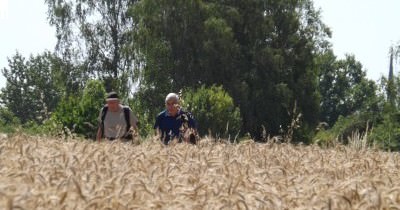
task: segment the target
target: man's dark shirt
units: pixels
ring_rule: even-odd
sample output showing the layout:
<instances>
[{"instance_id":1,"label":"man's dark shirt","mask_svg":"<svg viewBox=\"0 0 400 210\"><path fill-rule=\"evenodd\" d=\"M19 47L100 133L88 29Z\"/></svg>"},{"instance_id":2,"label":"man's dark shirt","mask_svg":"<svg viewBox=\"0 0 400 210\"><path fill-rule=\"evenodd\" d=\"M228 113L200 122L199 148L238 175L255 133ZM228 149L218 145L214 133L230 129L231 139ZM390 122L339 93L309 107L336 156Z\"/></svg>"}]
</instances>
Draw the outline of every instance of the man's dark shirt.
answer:
<instances>
[{"instance_id":1,"label":"man's dark shirt","mask_svg":"<svg viewBox=\"0 0 400 210\"><path fill-rule=\"evenodd\" d=\"M166 145L169 141L174 138L180 138L180 128L185 121L187 121L188 125L188 127L192 128L196 128L196 124L191 113L182 111L183 110L179 110L176 116L171 116L169 115L167 110L165 110L158 114L156 118L156 123L155 121L154 129L160 129L162 134L161 138Z\"/></svg>"}]
</instances>

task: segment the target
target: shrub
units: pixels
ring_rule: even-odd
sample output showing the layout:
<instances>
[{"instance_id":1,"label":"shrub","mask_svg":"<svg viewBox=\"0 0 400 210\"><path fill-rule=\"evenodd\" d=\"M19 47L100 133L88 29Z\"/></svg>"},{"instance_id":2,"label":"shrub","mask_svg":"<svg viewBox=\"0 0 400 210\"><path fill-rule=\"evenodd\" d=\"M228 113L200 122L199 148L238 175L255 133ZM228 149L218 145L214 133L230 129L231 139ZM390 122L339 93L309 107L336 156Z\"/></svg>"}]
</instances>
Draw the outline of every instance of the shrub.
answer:
<instances>
[{"instance_id":1,"label":"shrub","mask_svg":"<svg viewBox=\"0 0 400 210\"><path fill-rule=\"evenodd\" d=\"M213 85L207 89L204 85L196 90L188 89L183 92L182 106L189 110L194 116L197 123L199 134L202 135L208 134L209 132L213 135L226 138L234 139L240 130L242 122L240 114L239 108L234 105L232 97L224 90L222 86L217 86Z\"/></svg>"},{"instance_id":2,"label":"shrub","mask_svg":"<svg viewBox=\"0 0 400 210\"><path fill-rule=\"evenodd\" d=\"M378 146L382 149L389 150L399 150L400 148L400 112L391 112L393 113L388 113L384 114L382 122L378 124L373 128L369 138L375 142L377 146Z\"/></svg>"},{"instance_id":3,"label":"shrub","mask_svg":"<svg viewBox=\"0 0 400 210\"><path fill-rule=\"evenodd\" d=\"M371 128L372 123L368 115L357 114L353 114L346 117L340 116L339 117L335 124L332 128L328 130L322 129L317 133L313 139L313 142L322 145L334 145L339 142L347 145L349 138L352 138L353 134L357 132L361 134L365 133L368 127Z\"/></svg>"},{"instance_id":4,"label":"shrub","mask_svg":"<svg viewBox=\"0 0 400 210\"><path fill-rule=\"evenodd\" d=\"M153 126L155 121L155 117L151 114L151 110L146 106L140 98L134 98L129 100L129 105L131 108L134 114L137 116L138 120L138 127L140 136L145 137L150 136L148 135L154 134L154 131Z\"/></svg>"},{"instance_id":5,"label":"shrub","mask_svg":"<svg viewBox=\"0 0 400 210\"><path fill-rule=\"evenodd\" d=\"M78 94L75 96L71 96L63 98L59 104L53 116L56 124L60 123L70 130L75 133L80 134L88 138L95 138L97 131L98 118L100 109L104 104L104 100L106 93L102 82L97 80L92 80L87 83L85 88L82 94Z\"/></svg>"},{"instance_id":6,"label":"shrub","mask_svg":"<svg viewBox=\"0 0 400 210\"><path fill-rule=\"evenodd\" d=\"M104 106L104 101L106 93L104 86L102 82L97 80L93 80L88 82L83 92L82 98L79 104L80 115L79 122L76 127L75 132L83 134L87 137L95 138L97 131L98 120L100 108Z\"/></svg>"},{"instance_id":7,"label":"shrub","mask_svg":"<svg viewBox=\"0 0 400 210\"><path fill-rule=\"evenodd\" d=\"M0 107L0 132L8 133L12 133L16 131L16 129L20 124L20 122L18 118L9 110L5 107Z\"/></svg>"}]
</instances>

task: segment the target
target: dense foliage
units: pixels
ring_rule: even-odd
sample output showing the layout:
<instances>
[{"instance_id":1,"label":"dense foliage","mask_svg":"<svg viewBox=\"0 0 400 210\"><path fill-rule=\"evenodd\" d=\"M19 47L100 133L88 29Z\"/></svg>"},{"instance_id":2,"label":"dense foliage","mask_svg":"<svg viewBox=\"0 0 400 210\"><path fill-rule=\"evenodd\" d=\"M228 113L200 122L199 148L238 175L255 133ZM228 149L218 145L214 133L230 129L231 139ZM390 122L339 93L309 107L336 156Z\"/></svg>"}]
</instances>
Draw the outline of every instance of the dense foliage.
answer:
<instances>
[{"instance_id":1,"label":"dense foliage","mask_svg":"<svg viewBox=\"0 0 400 210\"><path fill-rule=\"evenodd\" d=\"M2 89L0 97L1 101L9 111L10 111L23 123L31 121L40 123L49 118L51 113L56 107L62 95L61 90L58 85L57 64L56 66L53 55L48 52L43 53L42 55L32 56L27 60L17 52L9 61L9 68L2 68L2 72L7 81L6 87Z\"/></svg>"},{"instance_id":2,"label":"dense foliage","mask_svg":"<svg viewBox=\"0 0 400 210\"><path fill-rule=\"evenodd\" d=\"M129 104L139 119L140 134L144 136L154 133L152 127L155 117L163 108L166 93L183 91L186 106L198 118L200 135L211 133L225 137L248 134L255 139L264 139L266 135L276 135L304 142L327 142L337 139L345 144L354 132L368 133L369 142L386 149L398 149L400 140L397 133L400 95L400 78L395 74L394 67L400 52L400 46L394 46L389 50L390 64L388 77L383 77L379 83L367 79L365 70L352 54L340 60L335 56L327 39L332 33L321 20L319 11L314 8L312 0L258 0L250 1L180 0L87 0L45 0L48 7L48 23L56 28L57 44L54 51L25 58L18 53L9 58L9 66L1 70L8 82L0 95L1 102L0 125L20 125L24 128L42 126L43 130L52 127L92 137L96 130L99 111L103 104L105 93L112 90L119 92L125 104Z\"/></svg>"},{"instance_id":3,"label":"dense foliage","mask_svg":"<svg viewBox=\"0 0 400 210\"><path fill-rule=\"evenodd\" d=\"M325 37L329 35L329 31L320 20L318 13L314 9L311 1L289 1L283 0L242 2L232 1L166 1L144 0L135 5L132 10L132 16L138 24L138 30L134 32L138 55L143 58L142 79L139 85L139 91L144 92L149 106L156 106L166 92L188 87L196 88L202 85L222 85L233 98L236 106L240 107L243 120L243 131L252 133L253 137L260 138L261 125L266 125L270 133L277 134L280 127L288 125L291 119L289 113L297 100L298 109L302 114L303 128L312 127L317 124L319 111L318 72L314 59L316 53L327 47Z\"/></svg>"},{"instance_id":4,"label":"dense foliage","mask_svg":"<svg viewBox=\"0 0 400 210\"><path fill-rule=\"evenodd\" d=\"M70 96L63 98L53 116L53 120L57 123L60 123L66 127L67 129L94 139L97 129L98 122L100 110L104 103L104 99L106 94L103 83L97 80L90 80L87 84L83 91L82 95Z\"/></svg>"},{"instance_id":5,"label":"dense foliage","mask_svg":"<svg viewBox=\"0 0 400 210\"><path fill-rule=\"evenodd\" d=\"M242 122L239 109L235 106L231 97L221 86L211 86L209 89L203 86L195 90L188 89L183 92L183 102L182 104L185 109L195 114L195 118L198 125L198 131L201 136L211 134L211 136L226 138L233 140L239 135Z\"/></svg>"}]
</instances>

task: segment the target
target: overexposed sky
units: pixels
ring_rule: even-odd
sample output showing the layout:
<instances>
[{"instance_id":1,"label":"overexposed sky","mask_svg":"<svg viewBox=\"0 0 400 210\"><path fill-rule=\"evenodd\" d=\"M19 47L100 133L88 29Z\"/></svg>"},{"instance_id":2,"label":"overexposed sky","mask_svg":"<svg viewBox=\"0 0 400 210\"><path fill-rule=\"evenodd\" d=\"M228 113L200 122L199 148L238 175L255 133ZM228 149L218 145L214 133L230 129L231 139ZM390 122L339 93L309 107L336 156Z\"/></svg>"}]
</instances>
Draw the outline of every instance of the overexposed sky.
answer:
<instances>
[{"instance_id":1,"label":"overexposed sky","mask_svg":"<svg viewBox=\"0 0 400 210\"><path fill-rule=\"evenodd\" d=\"M322 19L331 29L333 33L331 40L335 54L342 59L346 53L355 55L357 60L361 62L367 73L368 78L375 80L379 79L381 75L387 75L388 69L388 56L389 46L400 42L400 28L398 22L400 19L400 0L314 0L315 7L322 9ZM53 51L56 42L55 35L55 29L50 27L46 18L47 7L43 0L0 0L0 70L8 66L7 57L13 56L17 50L24 56L27 57L31 54L39 54L46 50ZM0 88L5 86L5 79L0 74Z\"/></svg>"},{"instance_id":2,"label":"overexposed sky","mask_svg":"<svg viewBox=\"0 0 400 210\"><path fill-rule=\"evenodd\" d=\"M11 57L16 54L17 51L27 58L32 54L40 54L46 50L53 51L56 43L55 33L55 29L49 26L47 19L47 7L44 2L44 0L0 0L0 69L7 67L8 69L8 64L7 57ZM0 88L5 87L5 79L0 72Z\"/></svg>"},{"instance_id":3,"label":"overexposed sky","mask_svg":"<svg viewBox=\"0 0 400 210\"><path fill-rule=\"evenodd\" d=\"M387 76L389 67L389 47L395 44L399 44L400 40L400 29L399 25L400 17L400 0L314 0L314 6L322 10L321 14L323 22L331 28L332 34L331 42L335 53L339 58L344 58L344 54L354 54L357 60L361 62L367 73L367 77L374 80L378 80L382 75ZM396 73L398 73L398 65L395 66Z\"/></svg>"}]
</instances>

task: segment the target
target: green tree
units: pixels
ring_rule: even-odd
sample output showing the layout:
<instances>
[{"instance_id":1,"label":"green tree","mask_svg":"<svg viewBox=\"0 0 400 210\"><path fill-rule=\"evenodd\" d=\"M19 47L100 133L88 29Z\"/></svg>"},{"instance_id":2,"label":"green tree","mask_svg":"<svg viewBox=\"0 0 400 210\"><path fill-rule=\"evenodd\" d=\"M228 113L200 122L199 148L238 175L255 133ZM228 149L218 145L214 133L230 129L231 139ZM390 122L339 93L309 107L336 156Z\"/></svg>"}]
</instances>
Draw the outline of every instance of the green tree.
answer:
<instances>
[{"instance_id":1,"label":"green tree","mask_svg":"<svg viewBox=\"0 0 400 210\"><path fill-rule=\"evenodd\" d=\"M163 106L163 99L168 92L175 92L186 87L199 87L204 84L209 85L222 82L225 86L230 87L237 83L239 76L233 72L239 53L237 44L233 38L233 33L227 22L222 18L215 16L217 4L193 0L184 1L180 0L170 1L162 1L146 0L139 3L133 7L132 12L134 19L138 24L138 30L133 33L136 49L141 57L143 64L140 69L139 92L137 96L149 107L157 107L151 112L154 116ZM222 80L225 75L231 75Z\"/></svg>"},{"instance_id":2,"label":"green tree","mask_svg":"<svg viewBox=\"0 0 400 210\"><path fill-rule=\"evenodd\" d=\"M231 97L221 86L212 86L207 89L204 85L195 90L187 89L183 92L183 107L192 112L198 125L198 130L200 135L205 135L209 134L225 138L229 138L232 140L239 134L241 127L241 120L239 108L235 106Z\"/></svg>"},{"instance_id":3,"label":"green tree","mask_svg":"<svg viewBox=\"0 0 400 210\"><path fill-rule=\"evenodd\" d=\"M18 118L10 111L5 107L1 107L0 105L0 131L8 133L13 132L17 129L20 124L20 122Z\"/></svg>"},{"instance_id":4,"label":"green tree","mask_svg":"<svg viewBox=\"0 0 400 210\"><path fill-rule=\"evenodd\" d=\"M80 117L76 128L76 132L81 133L94 138L97 131L99 113L101 107L102 108L105 102L104 100L106 95L106 92L104 88L104 84L100 81L96 80L90 80L87 84L83 92L82 98L79 104L80 112Z\"/></svg>"},{"instance_id":5,"label":"green tree","mask_svg":"<svg viewBox=\"0 0 400 210\"><path fill-rule=\"evenodd\" d=\"M204 84L210 86L214 84L223 85L228 93L233 97L235 105L240 107L243 120L244 131L259 137L261 133L261 125L266 125L270 133L277 134L281 126L290 125L291 115L287 112L292 110L296 100L298 109L302 114L302 129L312 128L318 120L319 97L318 92L318 71L314 59L316 54L327 47L325 39L330 33L319 18L319 12L314 9L311 0L283 0L240 2L242 1L220 1L180 0L166 1L144 0L134 6L132 10L134 20L138 27L133 36L136 41L135 50L141 56L139 92L150 97L144 98L150 106L158 107L167 92L176 91L185 87L199 87Z\"/></svg>"},{"instance_id":6,"label":"green tree","mask_svg":"<svg viewBox=\"0 0 400 210\"><path fill-rule=\"evenodd\" d=\"M79 92L74 95L66 96L63 97L60 102L52 116L51 120L52 120L57 124L61 124L63 128L66 128L70 130L75 130L76 124L85 121L80 119L81 118L82 118L79 106L79 102L82 98L82 94L83 93Z\"/></svg>"},{"instance_id":7,"label":"green tree","mask_svg":"<svg viewBox=\"0 0 400 210\"><path fill-rule=\"evenodd\" d=\"M128 8L138 0L103 0L99 1L91 0L45 0L48 6L48 18L51 25L56 27L57 43L56 49L59 54L65 61L69 61L82 67L78 69L76 74L81 74L83 78L98 78L104 80L107 91L115 90L127 96L129 84L133 77L132 66L134 59L134 55L125 50L126 45L132 44L133 40L128 36L128 32L134 29L135 25L127 15Z\"/></svg>"},{"instance_id":8,"label":"green tree","mask_svg":"<svg viewBox=\"0 0 400 210\"><path fill-rule=\"evenodd\" d=\"M64 96L69 97L67 96L75 95L80 92L84 89L85 85L89 78L83 70L83 67L73 63L69 60L61 58L54 56L52 61L53 65L55 79L54 77L53 79L58 88L62 92Z\"/></svg>"},{"instance_id":9,"label":"green tree","mask_svg":"<svg viewBox=\"0 0 400 210\"><path fill-rule=\"evenodd\" d=\"M392 110L390 111L385 111L382 115L382 120L378 123L375 126L372 130L370 135L369 138L377 144L381 149L398 151L400 148L400 114L398 111Z\"/></svg>"},{"instance_id":10,"label":"green tree","mask_svg":"<svg viewBox=\"0 0 400 210\"><path fill-rule=\"evenodd\" d=\"M400 123L400 115L399 111L400 97L398 96L400 92L400 77L394 74L394 65L399 55L399 46L391 46L389 52L389 65L388 78L384 77L381 78L380 89L380 98L382 98L382 113L381 111L379 117L376 121L375 125L371 132L370 139L383 149L390 150L400 150L400 131L399 127Z\"/></svg>"},{"instance_id":11,"label":"green tree","mask_svg":"<svg viewBox=\"0 0 400 210\"><path fill-rule=\"evenodd\" d=\"M78 93L73 96L67 96L63 98L53 116L53 120L57 123L61 123L65 127L73 132L84 136L88 138L94 138L97 131L98 120L100 108L104 105L104 101L106 93L103 82L96 80L91 80L87 82L87 83L83 91Z\"/></svg>"},{"instance_id":12,"label":"green tree","mask_svg":"<svg viewBox=\"0 0 400 210\"><path fill-rule=\"evenodd\" d=\"M141 93L137 93L134 97L129 99L128 103L134 113L138 119L138 124L139 132L140 136L144 137L148 137L150 135L154 134L154 130L153 126L155 122L155 116L153 113L161 112L161 108L157 109L153 107L147 107L144 102L141 98L145 98L144 96L140 96L140 98L139 99L138 94L142 94Z\"/></svg>"},{"instance_id":13,"label":"green tree","mask_svg":"<svg viewBox=\"0 0 400 210\"><path fill-rule=\"evenodd\" d=\"M56 67L53 62L54 58L50 52L46 52L41 55L31 56L28 61L17 52L12 58L8 60L9 66L1 71L6 79L6 86L1 91L0 97L2 102L8 110L9 110L23 123L30 121L40 123L49 118L51 113L56 107L62 95L61 91L56 81L58 81Z\"/></svg>"},{"instance_id":14,"label":"green tree","mask_svg":"<svg viewBox=\"0 0 400 210\"><path fill-rule=\"evenodd\" d=\"M362 68L362 64L352 55L346 55L346 58L342 60L336 60L336 58L332 52L328 52L320 58L320 64L321 72L319 78L319 85L321 96L321 111L320 120L327 123L332 127L340 115L345 117L356 112L370 112L376 116L381 110L378 103L379 101L376 95L377 89L375 82L367 79L365 71Z\"/></svg>"}]
</instances>

